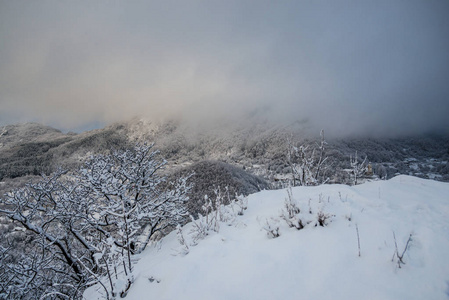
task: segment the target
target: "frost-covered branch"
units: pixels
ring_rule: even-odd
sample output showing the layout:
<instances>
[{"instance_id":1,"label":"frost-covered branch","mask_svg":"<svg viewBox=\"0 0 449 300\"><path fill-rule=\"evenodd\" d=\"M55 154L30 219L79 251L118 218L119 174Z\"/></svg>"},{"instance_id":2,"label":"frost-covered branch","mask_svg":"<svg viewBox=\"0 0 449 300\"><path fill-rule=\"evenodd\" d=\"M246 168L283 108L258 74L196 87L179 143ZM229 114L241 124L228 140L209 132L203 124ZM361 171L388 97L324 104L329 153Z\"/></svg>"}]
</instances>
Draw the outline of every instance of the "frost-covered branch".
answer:
<instances>
[{"instance_id":1,"label":"frost-covered branch","mask_svg":"<svg viewBox=\"0 0 449 300\"><path fill-rule=\"evenodd\" d=\"M185 201L190 187L186 178L181 178L174 182L167 182L160 173L165 163L151 145L142 144L123 151L114 151L109 155L94 155L77 171L70 174L66 171L60 170L38 182L12 192L5 196L0 203L0 214L21 225L32 239L21 255L27 259L14 259L14 264L2 264L12 259L8 248L1 248L1 262L0 269L6 268L11 277L2 278L1 293L2 297L11 291L11 286L16 291L34 291L36 299L45 294L50 298L59 298L66 294L69 298L78 298L85 288L94 284L101 284L105 290L105 296L126 293L133 281L133 268L131 256L145 247L147 241L157 232L161 232L170 227L174 228L186 215ZM126 286L120 289L116 288L114 282L121 276L118 271L121 267L125 277ZM103 278L109 279L109 287L102 283ZM51 279L35 285L41 279ZM26 282L26 289L21 287L22 282ZM30 253L41 253L31 257Z\"/></svg>"},{"instance_id":2,"label":"frost-covered branch","mask_svg":"<svg viewBox=\"0 0 449 300\"><path fill-rule=\"evenodd\" d=\"M350 155L350 163L352 171L351 172L353 179L352 184L353 182L353 186L358 184L358 179L365 174L366 170L366 162L367 158L365 155L365 158L361 161L359 160L357 155L357 151L356 151L354 156Z\"/></svg>"},{"instance_id":3,"label":"frost-covered branch","mask_svg":"<svg viewBox=\"0 0 449 300\"><path fill-rule=\"evenodd\" d=\"M309 145L302 145L296 146L294 142L290 139L287 140L287 160L292 176L292 186L304 186L317 185L325 183L329 180L326 176L328 167L327 160L325 153L325 145L327 144L324 138L324 130L321 130L320 135L321 137L320 144L317 144L315 148L311 149L310 150Z\"/></svg>"}]
</instances>

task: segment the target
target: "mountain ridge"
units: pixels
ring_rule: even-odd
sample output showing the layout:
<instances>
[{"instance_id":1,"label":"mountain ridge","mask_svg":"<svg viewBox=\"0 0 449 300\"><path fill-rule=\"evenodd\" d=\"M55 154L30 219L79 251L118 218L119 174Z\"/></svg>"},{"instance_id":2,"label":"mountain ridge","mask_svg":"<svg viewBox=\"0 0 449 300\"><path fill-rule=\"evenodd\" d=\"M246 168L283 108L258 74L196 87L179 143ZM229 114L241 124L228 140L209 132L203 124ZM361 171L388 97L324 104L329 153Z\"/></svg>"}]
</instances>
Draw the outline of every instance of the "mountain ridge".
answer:
<instances>
[{"instance_id":1,"label":"mountain ridge","mask_svg":"<svg viewBox=\"0 0 449 300\"><path fill-rule=\"evenodd\" d=\"M187 124L180 121L155 121L139 118L135 118L129 121L117 123L102 128L76 134L70 133L64 134L60 130L36 123L30 123L0 127L0 179L53 172L58 167L73 168L79 165L90 155L128 147L140 142L153 143L167 161L167 169L172 170L205 160L222 161L242 168L251 173L265 177L268 181L274 181L274 176L288 174L288 166L286 162L287 138L297 143L304 143L313 146L318 139L318 135L311 139L300 126L307 126L301 123L274 126L268 123L232 124L227 127L219 124L199 128L198 124ZM328 137L326 149L334 168L346 169L349 164L349 157L357 151L360 157L367 156L378 176L390 178L396 174L404 174L449 181L449 136L417 136L415 137L383 138L352 138L340 139ZM334 181L345 182L344 173L340 173Z\"/></svg>"}]
</instances>

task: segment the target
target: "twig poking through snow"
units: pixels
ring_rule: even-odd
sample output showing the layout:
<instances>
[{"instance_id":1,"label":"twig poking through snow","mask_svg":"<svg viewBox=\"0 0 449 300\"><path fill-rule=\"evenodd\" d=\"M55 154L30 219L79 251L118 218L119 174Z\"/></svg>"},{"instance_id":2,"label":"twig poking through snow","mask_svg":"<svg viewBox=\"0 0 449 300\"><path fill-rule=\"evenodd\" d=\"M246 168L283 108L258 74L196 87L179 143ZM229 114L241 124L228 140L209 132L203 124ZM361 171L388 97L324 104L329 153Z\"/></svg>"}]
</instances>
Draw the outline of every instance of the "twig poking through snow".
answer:
<instances>
[{"instance_id":1,"label":"twig poking through snow","mask_svg":"<svg viewBox=\"0 0 449 300\"><path fill-rule=\"evenodd\" d=\"M405 254L408 248L410 243L412 240L412 234L410 234L405 246L405 247L401 255L399 253L396 239L394 230L393 233L393 234L395 245L395 252L392 259L393 262L395 255L398 259L397 264L398 262L398 267L401 268L401 264L405 264L404 260L403 262L403 257Z\"/></svg>"},{"instance_id":2,"label":"twig poking through snow","mask_svg":"<svg viewBox=\"0 0 449 300\"><path fill-rule=\"evenodd\" d=\"M360 240L358 226L356 223L357 241L358 239L358 256L361 257L361 253Z\"/></svg>"}]
</instances>

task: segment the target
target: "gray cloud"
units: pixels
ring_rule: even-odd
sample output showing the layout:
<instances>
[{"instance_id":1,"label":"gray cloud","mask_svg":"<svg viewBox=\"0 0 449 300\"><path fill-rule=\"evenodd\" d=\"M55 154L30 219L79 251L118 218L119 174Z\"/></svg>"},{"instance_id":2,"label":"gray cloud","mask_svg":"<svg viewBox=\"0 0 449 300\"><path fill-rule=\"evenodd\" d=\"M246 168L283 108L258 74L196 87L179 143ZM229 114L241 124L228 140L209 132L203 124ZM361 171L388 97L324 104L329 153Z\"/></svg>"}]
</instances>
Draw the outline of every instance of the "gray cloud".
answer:
<instances>
[{"instance_id":1,"label":"gray cloud","mask_svg":"<svg viewBox=\"0 0 449 300\"><path fill-rule=\"evenodd\" d=\"M268 116L277 121L309 120L312 127L324 127L332 134L392 134L421 133L433 130L448 130L449 126L449 40L449 21L446 14L449 9L448 1L303 1L148 1L112 2L0 1L0 124L33 120L46 123L63 129L86 128L142 115L156 118L179 117L205 120L246 118L248 114Z\"/></svg>"}]
</instances>

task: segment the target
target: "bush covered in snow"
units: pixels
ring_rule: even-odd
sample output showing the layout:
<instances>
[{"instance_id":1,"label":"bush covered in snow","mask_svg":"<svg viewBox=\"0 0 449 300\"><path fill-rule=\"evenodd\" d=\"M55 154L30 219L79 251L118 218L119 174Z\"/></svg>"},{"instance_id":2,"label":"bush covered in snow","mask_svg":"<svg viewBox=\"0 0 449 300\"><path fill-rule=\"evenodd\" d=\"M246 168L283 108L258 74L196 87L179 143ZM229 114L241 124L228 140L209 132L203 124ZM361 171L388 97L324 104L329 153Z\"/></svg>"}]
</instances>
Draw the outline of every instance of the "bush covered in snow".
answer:
<instances>
[{"instance_id":1,"label":"bush covered in snow","mask_svg":"<svg viewBox=\"0 0 449 300\"><path fill-rule=\"evenodd\" d=\"M138 145L131 149L115 151L108 155L92 156L78 171L71 173L59 170L50 176L9 193L1 200L0 215L18 223L27 233L28 243L19 249L12 248L12 244L4 243L0 249L0 269L2 273L2 285L0 285L0 298L14 298L32 299L37 298L56 299L61 297L72 298L80 298L84 289L93 284L98 284L103 287L103 296L109 300L117 295L125 296L134 280L133 271L133 255L142 251L153 236L167 228L176 226L186 214L185 205L189 188L186 178L180 177L171 182L165 182L165 177L160 172L165 163L151 145ZM23 250L13 254L13 250Z\"/></svg>"}]
</instances>

